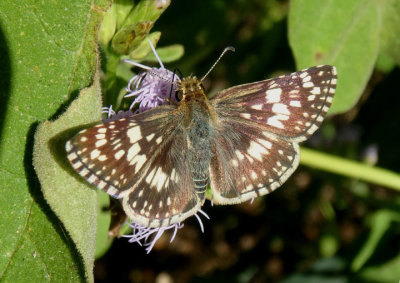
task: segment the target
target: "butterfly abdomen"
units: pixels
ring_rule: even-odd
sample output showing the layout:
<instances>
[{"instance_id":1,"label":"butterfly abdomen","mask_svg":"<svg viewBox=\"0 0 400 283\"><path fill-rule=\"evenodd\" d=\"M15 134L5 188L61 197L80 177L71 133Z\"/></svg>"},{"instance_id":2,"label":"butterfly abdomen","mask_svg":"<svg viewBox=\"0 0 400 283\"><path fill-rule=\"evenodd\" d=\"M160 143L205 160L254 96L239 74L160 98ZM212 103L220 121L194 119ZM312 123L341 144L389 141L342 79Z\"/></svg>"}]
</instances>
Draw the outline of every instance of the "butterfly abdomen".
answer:
<instances>
[{"instance_id":1,"label":"butterfly abdomen","mask_svg":"<svg viewBox=\"0 0 400 283\"><path fill-rule=\"evenodd\" d=\"M211 143L215 136L212 124L210 122L210 115L205 106L206 101L192 102L191 108L192 107L190 123L187 130L188 156L191 171L195 189L201 200L204 199L206 189L209 182L209 167L212 156Z\"/></svg>"}]
</instances>

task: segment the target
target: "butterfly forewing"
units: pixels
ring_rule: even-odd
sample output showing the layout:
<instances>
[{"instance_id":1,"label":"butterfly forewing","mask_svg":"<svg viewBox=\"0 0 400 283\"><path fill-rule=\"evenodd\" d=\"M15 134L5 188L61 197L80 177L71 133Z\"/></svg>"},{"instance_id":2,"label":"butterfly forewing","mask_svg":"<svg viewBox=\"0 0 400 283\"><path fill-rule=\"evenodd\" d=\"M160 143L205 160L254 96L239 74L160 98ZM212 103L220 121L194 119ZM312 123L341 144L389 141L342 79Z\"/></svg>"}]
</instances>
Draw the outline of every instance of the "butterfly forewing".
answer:
<instances>
[{"instance_id":1,"label":"butterfly forewing","mask_svg":"<svg viewBox=\"0 0 400 283\"><path fill-rule=\"evenodd\" d=\"M103 190L112 196L123 199L122 204L129 217L144 226L155 227L165 226L181 221L183 216L187 217L197 212L201 204L193 190L194 185L187 165L186 143L178 125L179 120L173 106L161 106L152 110L136 115L131 114L125 117L84 130L67 142L66 148L69 160L76 171L90 183Z\"/></svg>"},{"instance_id":2,"label":"butterfly forewing","mask_svg":"<svg viewBox=\"0 0 400 283\"><path fill-rule=\"evenodd\" d=\"M219 93L211 100L214 107L221 117L238 121L244 125L251 124L257 124L261 128L268 132L273 133L291 140L297 142L303 141L313 134L320 125L328 111L333 99L333 95L335 91L337 78L335 66L321 65L288 75L263 81L238 86L230 88Z\"/></svg>"}]
</instances>

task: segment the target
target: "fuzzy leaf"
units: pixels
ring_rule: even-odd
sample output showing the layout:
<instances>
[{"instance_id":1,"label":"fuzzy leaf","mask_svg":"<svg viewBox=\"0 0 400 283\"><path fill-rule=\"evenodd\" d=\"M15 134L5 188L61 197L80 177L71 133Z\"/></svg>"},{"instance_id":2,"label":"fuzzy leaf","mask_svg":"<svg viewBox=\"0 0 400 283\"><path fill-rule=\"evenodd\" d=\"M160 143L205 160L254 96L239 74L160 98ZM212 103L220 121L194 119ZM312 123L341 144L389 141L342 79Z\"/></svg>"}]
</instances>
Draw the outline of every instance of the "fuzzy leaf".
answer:
<instances>
[{"instance_id":1,"label":"fuzzy leaf","mask_svg":"<svg viewBox=\"0 0 400 283\"><path fill-rule=\"evenodd\" d=\"M35 135L34 156L33 162L35 170L39 178L44 196L52 209L63 223L66 229L75 243L84 261L87 273L92 274L94 258L96 237L97 205L97 197L95 189L90 187L80 178L75 173L69 165L64 147L66 142L77 131L76 127L99 121L101 118L101 90L98 76L96 76L94 85L81 91L78 99L74 100L66 112L60 118L53 122L47 121L39 125L38 129Z\"/></svg>"},{"instance_id":2,"label":"fuzzy leaf","mask_svg":"<svg viewBox=\"0 0 400 283\"><path fill-rule=\"evenodd\" d=\"M71 232L56 216L45 199L32 166L34 133L39 123L64 110L63 103L75 96L79 90L91 84L95 71L96 62L95 45L102 13L110 3L104 0L58 2L60 1L13 1L5 0L0 2L0 14L1 31L0 36L1 65L0 72L1 91L0 118L1 135L0 144L0 227L0 281L11 282L40 282L44 281L65 282L76 282L93 279L90 267L83 252L78 250ZM69 182L62 187L68 188Z\"/></svg>"}]
</instances>

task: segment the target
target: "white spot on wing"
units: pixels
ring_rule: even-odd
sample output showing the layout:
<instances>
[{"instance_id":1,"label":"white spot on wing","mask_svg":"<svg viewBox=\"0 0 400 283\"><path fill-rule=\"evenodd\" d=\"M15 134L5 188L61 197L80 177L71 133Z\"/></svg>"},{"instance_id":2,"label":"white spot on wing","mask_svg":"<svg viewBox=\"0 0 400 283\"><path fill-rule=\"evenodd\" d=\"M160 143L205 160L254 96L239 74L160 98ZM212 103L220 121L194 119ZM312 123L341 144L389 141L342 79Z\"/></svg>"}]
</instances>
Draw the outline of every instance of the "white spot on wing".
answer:
<instances>
[{"instance_id":1,"label":"white spot on wing","mask_svg":"<svg viewBox=\"0 0 400 283\"><path fill-rule=\"evenodd\" d=\"M274 89L270 89L266 91L266 97L267 103L276 103L280 101L280 96L282 92L282 89L280 88L276 88Z\"/></svg>"},{"instance_id":2,"label":"white spot on wing","mask_svg":"<svg viewBox=\"0 0 400 283\"><path fill-rule=\"evenodd\" d=\"M308 72L305 71L303 72L299 75L301 79L302 77L302 79L305 78L307 75L308 77Z\"/></svg>"},{"instance_id":3,"label":"white spot on wing","mask_svg":"<svg viewBox=\"0 0 400 283\"><path fill-rule=\"evenodd\" d=\"M156 178L157 182L156 186L157 192L160 192L163 188L166 181L168 177L164 172L157 170L158 174L157 173L155 180Z\"/></svg>"},{"instance_id":4,"label":"white spot on wing","mask_svg":"<svg viewBox=\"0 0 400 283\"><path fill-rule=\"evenodd\" d=\"M119 160L125 153L125 151L121 149L122 150L120 150L114 155L115 159Z\"/></svg>"},{"instance_id":5,"label":"white spot on wing","mask_svg":"<svg viewBox=\"0 0 400 283\"><path fill-rule=\"evenodd\" d=\"M130 140L130 141L132 144L136 142L142 138L142 136L141 131L139 126L134 126L136 127L133 127L128 130L127 131L127 135Z\"/></svg>"},{"instance_id":6,"label":"white spot on wing","mask_svg":"<svg viewBox=\"0 0 400 283\"><path fill-rule=\"evenodd\" d=\"M284 129L284 126L280 120L283 120L282 117L287 117L288 119L288 116L280 115L276 115L269 118L268 117L267 124L273 127L280 128L280 129Z\"/></svg>"},{"instance_id":7,"label":"white spot on wing","mask_svg":"<svg viewBox=\"0 0 400 283\"><path fill-rule=\"evenodd\" d=\"M91 152L90 157L92 158L90 159L95 159L99 156L101 152L99 150L95 149Z\"/></svg>"},{"instance_id":8,"label":"white spot on wing","mask_svg":"<svg viewBox=\"0 0 400 283\"><path fill-rule=\"evenodd\" d=\"M107 160L107 156L105 155L100 155L98 158L99 161L103 161Z\"/></svg>"},{"instance_id":9,"label":"white spot on wing","mask_svg":"<svg viewBox=\"0 0 400 283\"><path fill-rule=\"evenodd\" d=\"M153 133L151 134L147 136L146 135L146 140L149 142L154 138L155 134Z\"/></svg>"},{"instance_id":10,"label":"white spot on wing","mask_svg":"<svg viewBox=\"0 0 400 283\"><path fill-rule=\"evenodd\" d=\"M261 110L263 107L263 105L261 104L258 104L251 106L252 109L257 110Z\"/></svg>"},{"instance_id":11,"label":"white spot on wing","mask_svg":"<svg viewBox=\"0 0 400 283\"><path fill-rule=\"evenodd\" d=\"M239 160L243 160L244 159L244 155L238 150L235 150L235 152Z\"/></svg>"},{"instance_id":12,"label":"white spot on wing","mask_svg":"<svg viewBox=\"0 0 400 283\"><path fill-rule=\"evenodd\" d=\"M254 141L252 141L251 140L250 145L247 151L249 155L250 155L256 159L260 161L262 161L263 154L264 155L268 153L268 152L264 147Z\"/></svg>"},{"instance_id":13,"label":"white spot on wing","mask_svg":"<svg viewBox=\"0 0 400 283\"><path fill-rule=\"evenodd\" d=\"M96 141L95 146L95 147L99 147L105 145L107 142L107 140L104 139Z\"/></svg>"},{"instance_id":14,"label":"white spot on wing","mask_svg":"<svg viewBox=\"0 0 400 283\"><path fill-rule=\"evenodd\" d=\"M279 114L290 115L290 113L285 104L277 103L273 105L272 110L274 113Z\"/></svg>"},{"instance_id":15,"label":"white spot on wing","mask_svg":"<svg viewBox=\"0 0 400 283\"><path fill-rule=\"evenodd\" d=\"M301 107L301 105L300 101L294 100L293 100L289 102L290 106L295 107Z\"/></svg>"},{"instance_id":16,"label":"white spot on wing","mask_svg":"<svg viewBox=\"0 0 400 283\"><path fill-rule=\"evenodd\" d=\"M319 95L321 92L320 87L314 87L312 91L310 92L315 95Z\"/></svg>"},{"instance_id":17,"label":"white spot on wing","mask_svg":"<svg viewBox=\"0 0 400 283\"><path fill-rule=\"evenodd\" d=\"M236 159L232 159L231 162L234 167L238 167L239 164L237 160Z\"/></svg>"},{"instance_id":18,"label":"white spot on wing","mask_svg":"<svg viewBox=\"0 0 400 283\"><path fill-rule=\"evenodd\" d=\"M130 165L136 164L135 167L135 173L134 171L135 175L142 167L146 160L146 159L145 155L138 155L133 158L133 159L130 163Z\"/></svg>"},{"instance_id":19,"label":"white spot on wing","mask_svg":"<svg viewBox=\"0 0 400 283\"><path fill-rule=\"evenodd\" d=\"M145 178L146 183L150 184L150 182L153 178L154 175L156 171L156 167L154 167L151 172L147 175L146 180Z\"/></svg>"},{"instance_id":20,"label":"white spot on wing","mask_svg":"<svg viewBox=\"0 0 400 283\"><path fill-rule=\"evenodd\" d=\"M127 155L127 160L130 161L140 152L140 147L138 143L136 143L132 145L129 149Z\"/></svg>"},{"instance_id":21,"label":"white spot on wing","mask_svg":"<svg viewBox=\"0 0 400 283\"><path fill-rule=\"evenodd\" d=\"M257 142L261 144L265 147L269 149L273 148L272 147L272 143L266 140L261 139L257 139Z\"/></svg>"},{"instance_id":22,"label":"white spot on wing","mask_svg":"<svg viewBox=\"0 0 400 283\"><path fill-rule=\"evenodd\" d=\"M311 82L305 82L307 83L303 83L303 87L306 88L314 87L314 84Z\"/></svg>"},{"instance_id":23,"label":"white spot on wing","mask_svg":"<svg viewBox=\"0 0 400 283\"><path fill-rule=\"evenodd\" d=\"M240 113L240 115L242 118L249 119L251 118L251 115L248 113Z\"/></svg>"}]
</instances>

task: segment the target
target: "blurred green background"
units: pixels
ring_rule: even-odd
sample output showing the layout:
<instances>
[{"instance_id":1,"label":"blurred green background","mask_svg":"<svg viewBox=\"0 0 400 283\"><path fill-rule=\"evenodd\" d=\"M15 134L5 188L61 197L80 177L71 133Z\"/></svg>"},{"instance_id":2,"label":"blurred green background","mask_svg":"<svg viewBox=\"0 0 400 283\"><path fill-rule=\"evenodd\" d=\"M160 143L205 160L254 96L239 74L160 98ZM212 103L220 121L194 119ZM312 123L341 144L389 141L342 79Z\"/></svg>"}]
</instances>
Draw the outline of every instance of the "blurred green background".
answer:
<instances>
[{"instance_id":1,"label":"blurred green background","mask_svg":"<svg viewBox=\"0 0 400 283\"><path fill-rule=\"evenodd\" d=\"M0 184L0 282L19 282L167 282L398 282L400 278L400 117L398 109L400 104L400 0L331 0L205 0L201 1L167 0L135 1L135 9L130 0L116 0L114 6L107 0L41 1L23 0L19 1L3 0L0 5ZM205 230L203 234L195 217L189 217L170 244L171 231L165 232L148 255L143 247L124 239L108 240L107 233L110 216L107 195L98 192L74 172L67 160L64 145L76 132L100 120L100 105L126 108L131 102L122 98L128 79L139 70L121 63L121 59L129 57L143 64L158 67L148 48L146 37L149 32L167 68L171 70L177 68L185 75L204 75L226 46L235 46L236 52L226 54L203 84L210 95L228 87L282 75L318 64L334 64L338 69L338 87L332 107L320 130L303 144L301 166L283 186L271 194L239 205L211 207L208 200L203 208L212 220L203 220ZM99 52L96 48L100 28ZM105 14L103 27L99 28Z\"/></svg>"},{"instance_id":2,"label":"blurred green background","mask_svg":"<svg viewBox=\"0 0 400 283\"><path fill-rule=\"evenodd\" d=\"M201 233L197 220L193 216L185 221L185 227L179 231L173 243L168 243L172 233L165 233L148 256L143 248L123 240L114 241L109 251L95 262L95 277L98 282L118 281L131 282L375 282L395 282L400 279L400 199L397 191L358 180L300 166L291 178L276 192L249 203L231 206L210 206L208 201L203 208L210 215L211 221L204 220L205 232ZM240 1L191 1L175 0L156 23L153 29L162 33L158 46L168 46L178 43L184 46L185 51L181 59L165 66L170 69L178 68L184 76L194 74L199 77L205 74L225 47L234 46L237 52L226 54L206 80L205 87L210 94L227 87L272 77L298 70L288 38L288 18L291 7L296 6L318 4L314 1ZM400 101L398 87L400 71L381 51L373 60L365 87L360 85L360 93L355 105L348 105L346 110L328 118L317 133L302 146L320 150L349 160L353 160L399 172L399 157L400 117L397 110ZM334 13L339 20L347 4L337 0L336 7L326 7L318 13ZM308 14L299 14L305 25L314 23ZM332 23L332 37L343 37ZM325 23L315 24L310 29L324 29ZM336 63L335 58L327 58L322 63ZM339 61L339 85L343 75ZM354 48L338 41L342 48Z\"/></svg>"}]
</instances>

